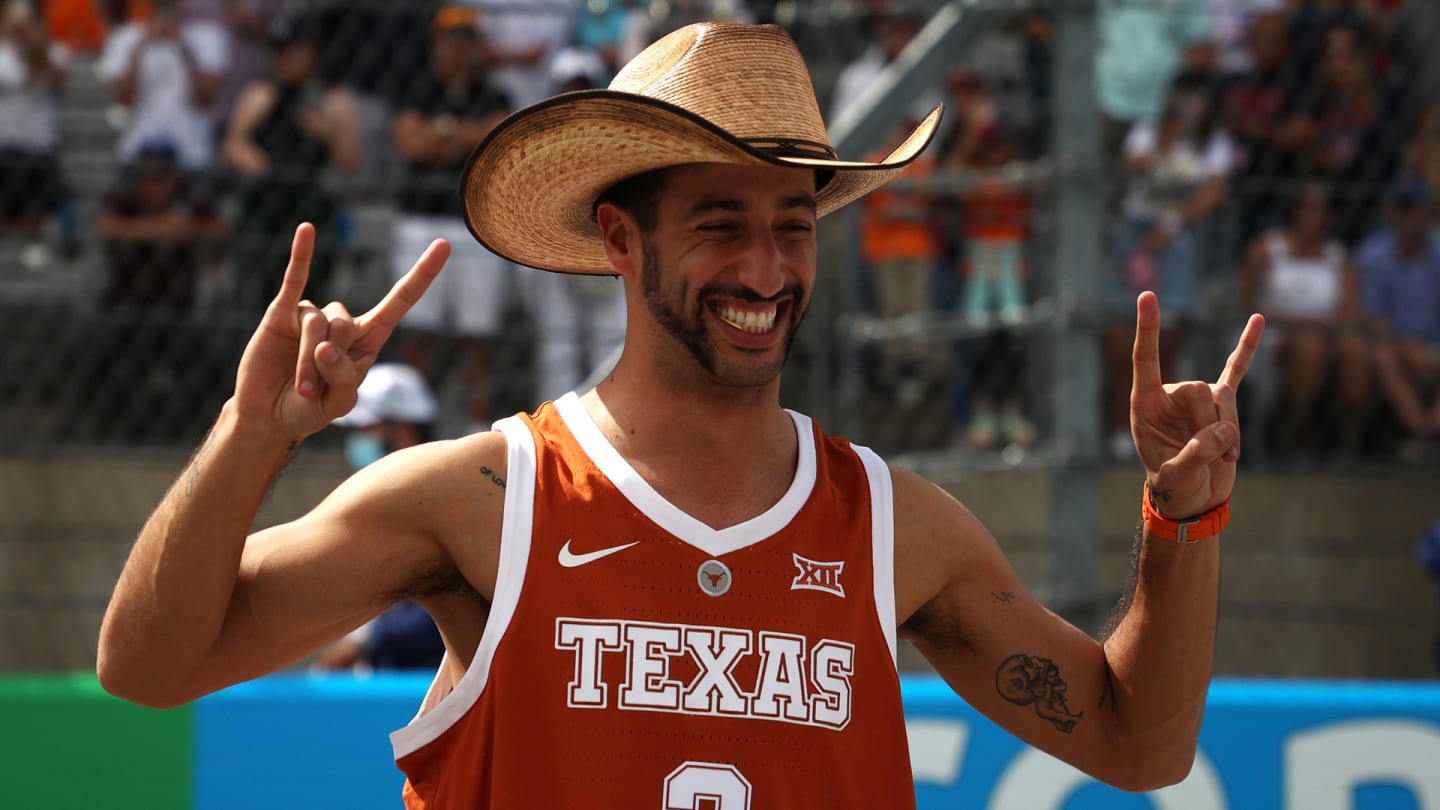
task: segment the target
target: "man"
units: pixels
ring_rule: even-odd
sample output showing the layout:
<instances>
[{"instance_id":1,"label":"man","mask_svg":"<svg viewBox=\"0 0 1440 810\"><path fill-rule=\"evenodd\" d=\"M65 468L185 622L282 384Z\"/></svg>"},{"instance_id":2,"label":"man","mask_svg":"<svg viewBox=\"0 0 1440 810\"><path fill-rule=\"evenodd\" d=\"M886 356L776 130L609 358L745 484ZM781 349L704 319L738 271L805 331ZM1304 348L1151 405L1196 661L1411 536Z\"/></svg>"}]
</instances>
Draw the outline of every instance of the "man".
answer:
<instances>
[{"instance_id":1,"label":"man","mask_svg":"<svg viewBox=\"0 0 1440 810\"><path fill-rule=\"evenodd\" d=\"M1256 317L1217 384L1161 385L1156 357L1157 301L1139 299L1133 424L1149 487L1136 590L1127 616L1101 645L1033 600L983 527L940 488L826 434L778 405L780 368L816 281L815 219L881 185L923 149L938 123L938 109L880 163L839 162L830 149L803 58L779 27L697 24L663 37L624 68L608 89L557 97L508 118L473 154L461 191L475 236L510 260L562 271L623 276L629 305L625 352L597 389L497 424L497 430L395 453L359 472L303 519L246 536L257 506L293 448L347 410L381 343L438 272L449 248L435 243L375 309L354 319L338 302L321 309L301 299L313 230L299 227L283 287L254 336L215 428L141 533L101 628L98 669L107 690L147 705L171 706L286 665L406 596L425 604L447 640L447 656L417 719L393 736L409 808L635 806L751 808L914 807L894 650L897 634L911 639L962 696L1026 740L1115 785L1140 790L1180 780L1190 768L1211 669L1219 546L1240 447L1234 392L1264 328Z\"/></svg>"},{"instance_id":2,"label":"man","mask_svg":"<svg viewBox=\"0 0 1440 810\"><path fill-rule=\"evenodd\" d=\"M221 88L228 61L228 39L223 26L211 21L181 21L178 0L156 0L151 18L144 22L126 22L111 31L96 69L110 87L117 101L129 107L128 122L119 142L119 160L126 168L134 162L142 144L158 139L169 140L177 146L180 164L189 173L208 171L214 158L215 121L210 108Z\"/></svg>"},{"instance_id":3,"label":"man","mask_svg":"<svg viewBox=\"0 0 1440 810\"><path fill-rule=\"evenodd\" d=\"M1431 191L1420 177L1406 175L1394 183L1390 191L1389 224L1376 231L1356 251L1362 313L1373 338L1374 366L1385 400L1406 435L1400 449L1402 458L1433 462L1440 461L1440 243L1432 234L1434 211Z\"/></svg>"},{"instance_id":4,"label":"man","mask_svg":"<svg viewBox=\"0 0 1440 810\"><path fill-rule=\"evenodd\" d=\"M453 332L460 341L467 405L466 420L485 430L493 419L488 396L492 360L490 340L499 331L509 270L504 261L470 240L456 203L455 188L469 154L511 108L504 95L492 88L478 68L479 48L478 14L470 8L449 5L438 12L431 23L429 71L416 78L398 104L392 127L393 143L405 166L405 176L397 201L399 214L394 233L393 277L402 278L413 259L436 235L449 241L456 252L455 259L465 272L446 275L437 291L410 311L403 325L401 354L409 364L438 376L431 367L437 336Z\"/></svg>"}]
</instances>

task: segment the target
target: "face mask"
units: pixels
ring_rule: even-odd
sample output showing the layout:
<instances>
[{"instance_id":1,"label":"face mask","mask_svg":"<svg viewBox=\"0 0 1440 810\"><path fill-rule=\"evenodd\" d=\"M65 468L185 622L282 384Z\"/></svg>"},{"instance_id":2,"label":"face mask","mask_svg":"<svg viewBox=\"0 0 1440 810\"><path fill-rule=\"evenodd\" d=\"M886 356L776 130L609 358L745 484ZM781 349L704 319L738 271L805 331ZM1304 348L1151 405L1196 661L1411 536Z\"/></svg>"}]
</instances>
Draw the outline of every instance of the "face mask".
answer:
<instances>
[{"instance_id":1,"label":"face mask","mask_svg":"<svg viewBox=\"0 0 1440 810\"><path fill-rule=\"evenodd\" d=\"M353 432L346 436L345 445L345 452L346 458L352 469L357 471L380 459L386 455L386 449L381 438L369 433Z\"/></svg>"}]
</instances>

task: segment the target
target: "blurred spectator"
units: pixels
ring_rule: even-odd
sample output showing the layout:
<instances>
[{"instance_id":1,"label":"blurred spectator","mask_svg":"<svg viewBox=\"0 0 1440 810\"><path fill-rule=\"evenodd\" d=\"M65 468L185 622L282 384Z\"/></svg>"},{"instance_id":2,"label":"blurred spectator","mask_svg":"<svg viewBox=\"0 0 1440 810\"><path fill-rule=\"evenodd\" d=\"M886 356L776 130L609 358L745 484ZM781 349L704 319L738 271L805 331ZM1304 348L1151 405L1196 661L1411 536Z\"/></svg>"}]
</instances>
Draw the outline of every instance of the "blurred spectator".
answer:
<instances>
[{"instance_id":1,"label":"blurred spectator","mask_svg":"<svg viewBox=\"0 0 1440 810\"><path fill-rule=\"evenodd\" d=\"M270 36L272 24L286 14L289 7L295 5L298 0L225 0L220 4L218 20L229 33L229 63L213 105L213 110L222 132L228 129L229 119L242 91L252 82L266 75L269 58Z\"/></svg>"},{"instance_id":2,"label":"blurred spectator","mask_svg":"<svg viewBox=\"0 0 1440 810\"><path fill-rule=\"evenodd\" d=\"M1404 127L1394 106L1395 94L1378 82L1367 57L1367 45L1359 28L1338 24L1326 30L1323 41L1323 61L1300 102L1299 140L1302 176L1327 179L1334 191L1333 211L1336 231L1347 244L1354 245L1374 224L1373 214L1382 196L1385 179L1394 176Z\"/></svg>"},{"instance_id":3,"label":"blurred spectator","mask_svg":"<svg viewBox=\"0 0 1440 810\"><path fill-rule=\"evenodd\" d=\"M107 23L94 0L46 0L41 5L49 35L56 42L66 47L70 52L87 54L99 52L105 43Z\"/></svg>"},{"instance_id":4,"label":"blurred spectator","mask_svg":"<svg viewBox=\"0 0 1440 810\"><path fill-rule=\"evenodd\" d=\"M965 169L974 165L976 153L991 137L998 123L999 107L988 91L981 76L972 70L961 68L951 71L946 78L946 115L952 119L938 146L947 169Z\"/></svg>"},{"instance_id":5,"label":"blurred spectator","mask_svg":"<svg viewBox=\"0 0 1440 810\"><path fill-rule=\"evenodd\" d=\"M970 349L973 360L970 378L973 383L970 420L962 438L965 446L990 450L1002 445L1030 446L1037 439L1037 431L1026 417L1023 397L1026 355L1023 338L1006 328L1024 322L1027 312L1025 285L1025 247L1032 204L1027 191L1016 187L1004 176L1004 168L1022 155L1021 138L1004 128L992 128L973 154L969 169L978 173L978 184L963 195L961 208L964 242L962 265L964 276L962 311L969 324L986 331ZM997 313L1002 328L990 329Z\"/></svg>"},{"instance_id":6,"label":"blurred spectator","mask_svg":"<svg viewBox=\"0 0 1440 810\"><path fill-rule=\"evenodd\" d=\"M437 410L434 394L418 371L405 364L378 363L371 368L357 390L357 401L350 413L332 423L346 429L345 455L352 470L357 471L391 453L431 441ZM419 669L436 670L446 650L438 629L423 607L409 600L399 603L321 652L316 666L330 670L350 669L369 670Z\"/></svg>"},{"instance_id":7,"label":"blurred spectator","mask_svg":"<svg viewBox=\"0 0 1440 810\"><path fill-rule=\"evenodd\" d=\"M1095 71L1098 105L1105 119L1104 149L1107 157L1118 154L1123 140L1134 125L1140 123L1152 124L1160 119L1172 84L1184 69L1214 53L1210 46L1213 34L1212 19L1206 0L1099 0L1097 9L1098 43Z\"/></svg>"},{"instance_id":8,"label":"blurred spectator","mask_svg":"<svg viewBox=\"0 0 1440 810\"><path fill-rule=\"evenodd\" d=\"M1017 325L1025 319L1028 305L1025 290L1025 250L1032 204L1027 192L1006 179L1004 168L1023 154L1020 139L1006 129L992 128L975 150L968 163L958 167L976 172L976 186L965 191L961 201L964 248L961 266L964 285L962 310L967 322L984 329L998 319L1004 325Z\"/></svg>"},{"instance_id":9,"label":"blurred spectator","mask_svg":"<svg viewBox=\"0 0 1440 810\"><path fill-rule=\"evenodd\" d=\"M1159 353L1162 372L1168 379L1180 373L1176 366L1186 327L1195 316L1200 302L1200 253L1194 229L1212 213L1224 197L1228 177L1234 166L1234 144L1221 122L1208 91L1202 88L1173 92L1157 123L1136 123L1124 142L1124 156L1130 175L1113 239L1116 270L1108 295L1111 312L1120 323L1107 335L1106 402L1109 453L1118 460L1133 457L1134 447L1129 425L1129 396L1135 297L1145 289L1157 292L1163 314Z\"/></svg>"},{"instance_id":10,"label":"blurred spectator","mask_svg":"<svg viewBox=\"0 0 1440 810\"><path fill-rule=\"evenodd\" d=\"M234 339L211 323L194 317L199 277L223 255L227 228L209 200L191 196L174 147L166 143L143 143L126 184L107 195L96 221L108 279L101 297L99 317L89 326L86 363L74 371L85 394L82 411L69 420L80 436L131 441L197 439L212 407L218 407L233 379Z\"/></svg>"},{"instance_id":11,"label":"blurred spectator","mask_svg":"<svg viewBox=\"0 0 1440 810\"><path fill-rule=\"evenodd\" d=\"M128 182L106 196L96 222L96 231L104 247L109 280L102 298L102 307L108 311L178 315L188 312L195 302L196 283L204 255L203 246L225 237L228 231L211 200L191 195L186 176L178 164L177 150L167 142L155 141L142 144Z\"/></svg>"},{"instance_id":12,"label":"blurred spectator","mask_svg":"<svg viewBox=\"0 0 1440 810\"><path fill-rule=\"evenodd\" d=\"M0 20L0 232L13 229L28 238L38 237L44 217L54 212L65 197L58 161L59 135L56 110L65 81L66 50L60 45L51 43L28 3L18 0L5 3Z\"/></svg>"},{"instance_id":13,"label":"blurred spectator","mask_svg":"<svg viewBox=\"0 0 1440 810\"><path fill-rule=\"evenodd\" d=\"M1267 317L1267 357L1274 358L1279 386L1278 402L1262 404L1274 410L1264 414L1269 450L1278 457L1315 457L1333 450L1350 457L1360 450L1369 418L1369 362L1366 344L1360 331L1356 278L1347 247L1336 237L1329 191L1323 185L1311 183L1296 198L1289 228L1261 234L1248 249L1241 277L1241 306L1243 312L1259 312Z\"/></svg>"},{"instance_id":14,"label":"blurred spectator","mask_svg":"<svg viewBox=\"0 0 1440 810\"><path fill-rule=\"evenodd\" d=\"M569 44L581 0L515 0L502 6L486 9L479 21L484 43L483 54L491 84L503 93L516 110L549 97L555 90L549 74L549 61L555 52Z\"/></svg>"},{"instance_id":15,"label":"blurred spectator","mask_svg":"<svg viewBox=\"0 0 1440 810\"><path fill-rule=\"evenodd\" d=\"M268 76L250 83L242 93L230 121L222 149L223 159L241 178L236 220L239 239L236 248L238 302L257 318L274 294L275 274L287 264L290 237L299 221L313 222L317 232L308 285L313 296L324 297L337 254L337 205L326 185L327 173L332 169L351 174L360 165L361 149L355 101L347 89L328 85L317 70L317 34L307 18L280 17L273 22L270 37L271 56Z\"/></svg>"},{"instance_id":16,"label":"blurred spectator","mask_svg":"<svg viewBox=\"0 0 1440 810\"><path fill-rule=\"evenodd\" d=\"M604 88L621 66L626 63L649 43L651 27L647 5L626 0L588 0L579 7L575 32L575 45L581 49L597 53L605 66L595 86Z\"/></svg>"},{"instance_id":17,"label":"blurred spectator","mask_svg":"<svg viewBox=\"0 0 1440 810\"><path fill-rule=\"evenodd\" d=\"M1254 68L1254 52L1250 44L1249 31L1260 16L1274 16L1285 10L1285 0L1208 0L1212 18L1213 40L1216 52L1216 62L1219 73L1226 78L1249 74Z\"/></svg>"},{"instance_id":18,"label":"blurred spectator","mask_svg":"<svg viewBox=\"0 0 1440 810\"><path fill-rule=\"evenodd\" d=\"M1422 460L1440 461L1440 241L1434 234L1434 206L1431 192L1419 177L1405 177L1395 184L1390 194L1389 223L1370 236L1358 249L1357 258L1362 309L1375 340L1375 367L1384 397L1403 428L1409 441L1401 450Z\"/></svg>"},{"instance_id":19,"label":"blurred spectator","mask_svg":"<svg viewBox=\"0 0 1440 810\"><path fill-rule=\"evenodd\" d=\"M177 0L154 0L153 14L147 22L126 22L111 32L96 70L110 86L117 101L129 108L128 120L119 144L119 158L123 166L134 162L143 143L161 138L177 147L179 164L190 172L203 172L211 167L215 150L215 119L210 108L220 89L223 73L228 65L228 37L220 24L206 21L181 22Z\"/></svg>"},{"instance_id":20,"label":"blurred spectator","mask_svg":"<svg viewBox=\"0 0 1440 810\"><path fill-rule=\"evenodd\" d=\"M618 277L606 275L575 275L523 268L536 334L536 403L555 399L578 386L623 344L626 327L626 308L623 283ZM604 78L607 68L597 53L577 49L564 49L551 62L552 79L559 93L596 88Z\"/></svg>"},{"instance_id":21,"label":"blurred spectator","mask_svg":"<svg viewBox=\"0 0 1440 810\"><path fill-rule=\"evenodd\" d=\"M489 383L492 362L489 339L498 330L505 302L508 264L481 246L470 234L460 212L457 196L460 175L471 151L511 109L508 98L488 83L478 64L479 38L477 14L471 9L452 5L439 11L433 20L429 69L423 75L415 76L393 119L392 134L397 151L407 170L397 201L399 215L395 231L392 270L397 279L436 237L446 238L451 246L450 270L439 277L428 294L409 311L402 323L399 350L406 361L437 378L432 363L437 335L453 331L461 339L464 387L468 401L466 417L474 429L487 428L490 420Z\"/></svg>"},{"instance_id":22,"label":"blurred spectator","mask_svg":"<svg viewBox=\"0 0 1440 810\"><path fill-rule=\"evenodd\" d=\"M1298 98L1303 75L1289 58L1288 19L1282 14L1262 14L1254 19L1245 36L1252 62L1249 71L1232 79L1222 93L1222 112L1238 146L1236 177L1233 183L1239 207L1239 239L1246 245L1259 233L1283 227L1288 217L1288 202L1298 161L1297 127L1290 119Z\"/></svg>"},{"instance_id":23,"label":"blurred spectator","mask_svg":"<svg viewBox=\"0 0 1440 810\"><path fill-rule=\"evenodd\" d=\"M1440 188L1440 103L1430 102L1424 106L1419 115L1415 131L1405 144L1402 156L1402 172L1421 178L1429 189Z\"/></svg>"},{"instance_id":24,"label":"blurred spectator","mask_svg":"<svg viewBox=\"0 0 1440 810\"><path fill-rule=\"evenodd\" d=\"M861 199L860 226L861 254L873 295L877 316L889 320L931 313L935 308L936 269L944 250L939 224L942 208L932 192L922 189L904 189L904 180L923 182L935 172L935 158L926 152L902 171L899 185L880 189ZM915 406L943 376L945 360L926 340L914 338L892 338L884 340L874 382L894 395L899 405ZM885 147L875 154L882 157L898 144L896 139L909 133L927 110L912 109L909 115L898 123Z\"/></svg>"}]
</instances>

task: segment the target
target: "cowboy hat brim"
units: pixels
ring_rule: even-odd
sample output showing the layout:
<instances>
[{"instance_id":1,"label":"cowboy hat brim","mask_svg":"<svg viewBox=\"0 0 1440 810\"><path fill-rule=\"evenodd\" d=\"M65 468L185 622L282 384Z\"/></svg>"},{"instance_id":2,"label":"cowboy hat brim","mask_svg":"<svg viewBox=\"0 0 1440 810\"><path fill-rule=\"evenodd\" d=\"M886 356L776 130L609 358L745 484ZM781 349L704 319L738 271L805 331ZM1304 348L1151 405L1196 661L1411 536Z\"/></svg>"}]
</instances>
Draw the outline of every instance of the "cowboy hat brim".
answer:
<instances>
[{"instance_id":1,"label":"cowboy hat brim","mask_svg":"<svg viewBox=\"0 0 1440 810\"><path fill-rule=\"evenodd\" d=\"M578 274L614 274L603 249L592 207L599 195L623 179L656 169L692 163L720 163L808 168L834 174L816 194L817 214L823 216L886 183L922 152L937 130L942 107L937 106L881 161L872 163L776 155L757 148L684 108L646 96L609 90L586 90L558 95L512 114L497 125L473 151L461 176L461 203L468 229L483 246L512 262L541 269Z\"/></svg>"}]
</instances>

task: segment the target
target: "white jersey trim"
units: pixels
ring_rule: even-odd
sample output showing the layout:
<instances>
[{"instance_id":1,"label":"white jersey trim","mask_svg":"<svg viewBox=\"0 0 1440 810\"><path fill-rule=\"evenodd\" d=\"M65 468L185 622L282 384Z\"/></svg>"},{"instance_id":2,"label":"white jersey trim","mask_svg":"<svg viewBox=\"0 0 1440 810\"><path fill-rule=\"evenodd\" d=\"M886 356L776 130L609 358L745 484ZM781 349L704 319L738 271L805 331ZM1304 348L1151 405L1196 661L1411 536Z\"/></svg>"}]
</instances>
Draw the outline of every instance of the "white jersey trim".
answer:
<instances>
[{"instance_id":1,"label":"white jersey trim","mask_svg":"<svg viewBox=\"0 0 1440 810\"><path fill-rule=\"evenodd\" d=\"M790 487L777 503L759 515L736 525L717 530L696 519L671 503L653 489L608 441L577 395L572 392L555 401L557 410L583 450L597 467L635 507L663 529L684 542L717 557L761 542L785 528L798 513L810 496L816 479L816 447L811 419L801 414L787 410L796 430L799 451L796 471Z\"/></svg>"},{"instance_id":2,"label":"white jersey trim","mask_svg":"<svg viewBox=\"0 0 1440 810\"><path fill-rule=\"evenodd\" d=\"M892 663L897 663L897 635L895 593L893 484L889 467L875 452L861 445L851 445L865 466L869 486L872 523L871 531L872 547L873 592L878 620L887 643Z\"/></svg>"},{"instance_id":3,"label":"white jersey trim","mask_svg":"<svg viewBox=\"0 0 1440 810\"><path fill-rule=\"evenodd\" d=\"M536 477L536 452L533 437L527 425L517 417L509 417L496 423L494 427L505 435L507 442L507 476L496 583L487 621L474 657L464 676L449 694L445 694L446 662L442 663L416 717L406 726L390 734L395 759L399 760L433 741L452 726L472 708L485 688L496 651L514 615L521 593L531 545Z\"/></svg>"}]
</instances>

